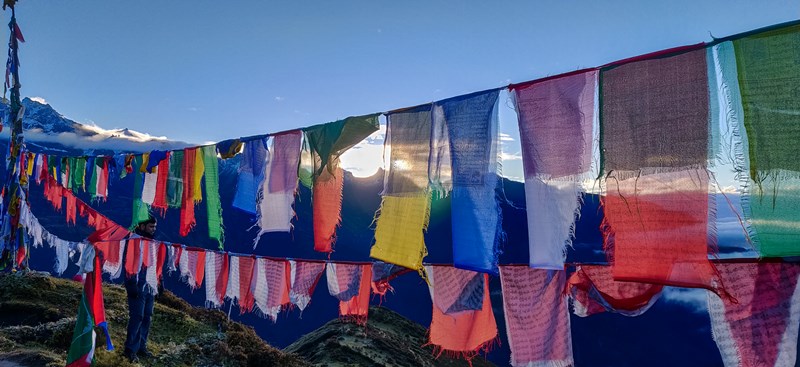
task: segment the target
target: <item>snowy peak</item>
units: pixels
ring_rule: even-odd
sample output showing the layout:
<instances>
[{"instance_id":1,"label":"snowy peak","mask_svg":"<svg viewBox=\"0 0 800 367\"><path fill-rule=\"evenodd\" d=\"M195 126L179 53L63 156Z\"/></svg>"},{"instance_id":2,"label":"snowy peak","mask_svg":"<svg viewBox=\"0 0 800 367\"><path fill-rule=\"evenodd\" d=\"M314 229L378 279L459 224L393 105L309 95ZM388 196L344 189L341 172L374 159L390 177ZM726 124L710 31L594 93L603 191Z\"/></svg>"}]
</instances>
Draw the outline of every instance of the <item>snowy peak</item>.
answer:
<instances>
[{"instance_id":1,"label":"snowy peak","mask_svg":"<svg viewBox=\"0 0 800 367\"><path fill-rule=\"evenodd\" d=\"M108 130L95 125L87 125L76 122L60 114L48 104L30 98L26 98L21 101L24 108L23 121L23 127L26 143L36 151L55 152L73 154L111 154L117 152L145 152L153 150L178 149L188 146L186 142L174 141L164 137L157 137L126 128ZM0 114L3 118L3 125L10 127L9 105L0 102ZM10 128L2 131L2 138L7 140Z\"/></svg>"}]
</instances>

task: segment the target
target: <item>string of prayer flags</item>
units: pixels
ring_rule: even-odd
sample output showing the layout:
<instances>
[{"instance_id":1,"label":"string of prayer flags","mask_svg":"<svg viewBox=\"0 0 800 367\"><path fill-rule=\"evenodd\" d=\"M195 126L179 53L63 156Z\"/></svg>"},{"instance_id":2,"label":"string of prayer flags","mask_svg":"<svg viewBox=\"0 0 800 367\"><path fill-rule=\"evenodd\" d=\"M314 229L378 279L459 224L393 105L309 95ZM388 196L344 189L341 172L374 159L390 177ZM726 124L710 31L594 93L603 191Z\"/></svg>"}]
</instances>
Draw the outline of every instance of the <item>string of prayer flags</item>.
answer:
<instances>
[{"instance_id":1,"label":"string of prayer flags","mask_svg":"<svg viewBox=\"0 0 800 367\"><path fill-rule=\"evenodd\" d=\"M576 216L580 214L581 184L590 169L592 150L592 132L597 71L588 71L511 87L517 110L525 177L526 202L529 233L529 263L532 268L562 270L566 256L566 248L571 246Z\"/></svg>"},{"instance_id":2,"label":"string of prayer flags","mask_svg":"<svg viewBox=\"0 0 800 367\"><path fill-rule=\"evenodd\" d=\"M379 129L378 114L363 116L346 118L346 119L306 128L304 132L313 164L312 178L313 182L312 199L314 234L314 249L319 252L331 253L336 230L341 221L341 203L344 179L343 170L339 167L341 154Z\"/></svg>"},{"instance_id":3,"label":"string of prayer flags","mask_svg":"<svg viewBox=\"0 0 800 367\"><path fill-rule=\"evenodd\" d=\"M479 274L473 271L459 269L448 266L425 266L428 275L430 295L433 303L431 324L429 331L429 343L433 345L438 354L445 352L449 354L464 356L469 360L479 353L488 351L498 338L498 332L491 304L488 278L488 274ZM483 278L483 289L480 301L481 306L479 310L464 310L448 314L438 306L437 297L454 298L449 294L464 294L463 290L448 284L444 279L474 279L476 275Z\"/></svg>"},{"instance_id":4,"label":"string of prayer flags","mask_svg":"<svg viewBox=\"0 0 800 367\"><path fill-rule=\"evenodd\" d=\"M417 270L422 269L422 260L427 254L423 232L427 230L430 214L430 198L428 173L430 153L432 116L431 111L432 105L424 105L419 107L389 114L387 123L386 146L390 147L388 170L383 190L381 207L376 215L377 219L375 234L375 243L370 252L371 258Z\"/></svg>"},{"instance_id":5,"label":"string of prayer flags","mask_svg":"<svg viewBox=\"0 0 800 367\"><path fill-rule=\"evenodd\" d=\"M344 264L328 263L326 269L326 275L328 286L329 294L335 297L339 300L339 311L340 317L351 319L360 324L366 324L370 299L371 281L371 265L367 264Z\"/></svg>"},{"instance_id":6,"label":"string of prayer flags","mask_svg":"<svg viewBox=\"0 0 800 367\"><path fill-rule=\"evenodd\" d=\"M206 296L206 307L218 308L222 306L227 291L229 275L229 266L228 255L225 253L214 252L208 251L206 255L205 262Z\"/></svg>"},{"instance_id":7,"label":"string of prayer flags","mask_svg":"<svg viewBox=\"0 0 800 367\"><path fill-rule=\"evenodd\" d=\"M723 293L714 266L708 260L708 254L716 248L715 221L708 221L714 210L710 207L709 182L710 178L707 169L709 134L709 101L706 53L704 49L682 50L678 54L658 58L637 60L603 70L601 74L601 152L606 188L603 200L605 248L612 260L614 280L630 281L687 287L702 287Z\"/></svg>"},{"instance_id":8,"label":"string of prayer flags","mask_svg":"<svg viewBox=\"0 0 800 367\"><path fill-rule=\"evenodd\" d=\"M264 178L264 170L266 161L269 153L267 149L268 138L264 138L249 141L244 144L244 148L240 163L236 190L233 201L233 206L248 213L256 214L257 189Z\"/></svg>"},{"instance_id":9,"label":"string of prayer flags","mask_svg":"<svg viewBox=\"0 0 800 367\"><path fill-rule=\"evenodd\" d=\"M272 146L264 173L264 178L258 189L257 219L256 221L259 231L254 241L254 248L263 234L270 232L288 232L292 229L291 221L295 214L293 206L298 180L298 172L302 135L301 131L294 131L277 135L272 138Z\"/></svg>"},{"instance_id":10,"label":"string of prayer flags","mask_svg":"<svg viewBox=\"0 0 800 367\"><path fill-rule=\"evenodd\" d=\"M219 193L219 179L217 155L215 146L206 146L200 149L203 157L205 171L204 180L206 195L207 220L209 233L209 237L217 241L219 245L219 250L223 249L223 224L221 203Z\"/></svg>"},{"instance_id":11,"label":"string of prayer flags","mask_svg":"<svg viewBox=\"0 0 800 367\"><path fill-rule=\"evenodd\" d=\"M739 102L742 114L737 127L746 132L746 136L739 134L737 143L747 147L744 157L737 168L749 173L748 191L743 199L744 213L755 231L754 242L761 257L800 256L800 211L800 164L797 158L800 154L800 148L796 142L800 139L800 128L797 117L800 112L800 99L797 94L797 81L800 76L800 25L794 25L752 35L732 41L735 52L735 65L741 99L732 102Z\"/></svg>"},{"instance_id":12,"label":"string of prayer flags","mask_svg":"<svg viewBox=\"0 0 800 367\"><path fill-rule=\"evenodd\" d=\"M182 248L179 258L179 266L181 277L192 290L200 288L203 283L206 251L198 249L186 248Z\"/></svg>"},{"instance_id":13,"label":"string of prayer flags","mask_svg":"<svg viewBox=\"0 0 800 367\"><path fill-rule=\"evenodd\" d=\"M505 319L511 355L511 366L567 367L574 365L572 350L569 313L567 299L562 292L566 282L566 272L562 270L534 269L524 266L501 266L500 271Z\"/></svg>"},{"instance_id":14,"label":"string of prayer flags","mask_svg":"<svg viewBox=\"0 0 800 367\"><path fill-rule=\"evenodd\" d=\"M264 317L268 317L275 323L278 313L291 304L289 295L291 276L289 263L285 260L276 260L257 258L255 286L255 300L258 310L258 314Z\"/></svg>"},{"instance_id":15,"label":"string of prayer flags","mask_svg":"<svg viewBox=\"0 0 800 367\"><path fill-rule=\"evenodd\" d=\"M712 334L718 347L725 366L751 367L760 366L794 366L796 359L796 348L800 323L800 295L798 279L800 275L800 265L791 263L728 263L717 265L722 279L733 298L721 298L715 294L708 292L708 307L712 328Z\"/></svg>"},{"instance_id":16,"label":"string of prayer flags","mask_svg":"<svg viewBox=\"0 0 800 367\"><path fill-rule=\"evenodd\" d=\"M230 273L228 286L226 292L226 297L237 303L242 314L252 311L255 304L254 291L252 285L256 284L252 281L255 271L255 258L251 257L234 256L230 256L229 261Z\"/></svg>"},{"instance_id":17,"label":"string of prayer flags","mask_svg":"<svg viewBox=\"0 0 800 367\"><path fill-rule=\"evenodd\" d=\"M437 103L442 109L441 117L434 120L434 125L446 125L449 140L453 189L451 197L453 244L453 257L455 266L460 268L497 274L498 244L502 237L501 212L495 193L498 183L498 143L499 139L497 109L498 89L448 99Z\"/></svg>"},{"instance_id":18,"label":"string of prayer flags","mask_svg":"<svg viewBox=\"0 0 800 367\"><path fill-rule=\"evenodd\" d=\"M568 280L568 292L573 300L574 313L578 316L585 317L598 313L607 312L618 313L625 316L638 316L644 313L659 299L663 286L658 284L617 281L613 279L611 268L607 266L580 265Z\"/></svg>"},{"instance_id":19,"label":"string of prayer flags","mask_svg":"<svg viewBox=\"0 0 800 367\"><path fill-rule=\"evenodd\" d=\"M193 190L195 186L194 181L200 178L195 177L196 159L197 148L184 148L183 169L183 194L181 203L180 218L180 235L186 237L196 224L194 206L194 195Z\"/></svg>"},{"instance_id":20,"label":"string of prayer flags","mask_svg":"<svg viewBox=\"0 0 800 367\"><path fill-rule=\"evenodd\" d=\"M298 307L302 312L311 301L311 297L318 282L325 268L325 263L321 262L309 262L290 260L290 289L289 296L291 303Z\"/></svg>"}]
</instances>

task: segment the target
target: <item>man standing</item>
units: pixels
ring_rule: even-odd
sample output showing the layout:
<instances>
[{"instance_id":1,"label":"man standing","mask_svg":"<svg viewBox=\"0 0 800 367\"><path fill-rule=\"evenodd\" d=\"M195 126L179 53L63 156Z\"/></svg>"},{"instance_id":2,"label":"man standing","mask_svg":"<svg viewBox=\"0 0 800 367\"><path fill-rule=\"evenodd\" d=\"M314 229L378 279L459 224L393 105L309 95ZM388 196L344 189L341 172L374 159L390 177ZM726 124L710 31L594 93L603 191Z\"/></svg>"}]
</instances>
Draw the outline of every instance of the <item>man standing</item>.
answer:
<instances>
[{"instance_id":1,"label":"man standing","mask_svg":"<svg viewBox=\"0 0 800 367\"><path fill-rule=\"evenodd\" d=\"M139 356L148 358L153 356L147 349L146 343L150 327L154 304L154 296L145 288L146 284L146 271L143 267L139 273L126 279L124 284L127 292L127 297L129 312L129 319L127 327L127 332L124 355L132 362L137 362ZM156 220L152 215L146 220L139 223L135 228L134 233L144 238L153 239L156 230L157 224Z\"/></svg>"}]
</instances>

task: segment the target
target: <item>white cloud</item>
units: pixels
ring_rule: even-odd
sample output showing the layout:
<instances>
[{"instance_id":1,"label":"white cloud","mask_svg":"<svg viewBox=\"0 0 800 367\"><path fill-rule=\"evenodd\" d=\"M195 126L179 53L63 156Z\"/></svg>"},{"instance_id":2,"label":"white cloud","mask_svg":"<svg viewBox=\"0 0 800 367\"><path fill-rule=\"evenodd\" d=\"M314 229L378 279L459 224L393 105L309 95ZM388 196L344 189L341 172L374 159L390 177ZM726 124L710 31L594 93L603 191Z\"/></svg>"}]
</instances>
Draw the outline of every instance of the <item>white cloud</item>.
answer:
<instances>
[{"instance_id":1,"label":"white cloud","mask_svg":"<svg viewBox=\"0 0 800 367\"><path fill-rule=\"evenodd\" d=\"M502 142L506 142L515 141L515 140L511 135L504 133L500 133L499 136L499 140Z\"/></svg>"},{"instance_id":2,"label":"white cloud","mask_svg":"<svg viewBox=\"0 0 800 367\"><path fill-rule=\"evenodd\" d=\"M147 152L153 150L180 149L191 145L185 142L171 140L163 136L155 136L127 129L117 129L107 130L92 124L80 125L75 132L64 132L56 134L46 133L39 129L26 130L24 134L27 142L34 143L55 143L76 149L89 150L96 150L105 149L123 152ZM0 135L3 139L8 139L10 129L5 129Z\"/></svg>"},{"instance_id":3,"label":"white cloud","mask_svg":"<svg viewBox=\"0 0 800 367\"><path fill-rule=\"evenodd\" d=\"M199 110L199 108L197 107L189 107L188 110L194 112L200 111Z\"/></svg>"},{"instance_id":4,"label":"white cloud","mask_svg":"<svg viewBox=\"0 0 800 367\"><path fill-rule=\"evenodd\" d=\"M29 97L29 99L35 102L37 102L43 104L48 104L44 97L34 96L36 97Z\"/></svg>"},{"instance_id":5,"label":"white cloud","mask_svg":"<svg viewBox=\"0 0 800 367\"><path fill-rule=\"evenodd\" d=\"M693 312L702 313L707 312L707 290L703 289L670 287L664 287L662 292L661 299L668 303L677 304L690 308Z\"/></svg>"},{"instance_id":6,"label":"white cloud","mask_svg":"<svg viewBox=\"0 0 800 367\"><path fill-rule=\"evenodd\" d=\"M521 160L522 158L521 154L519 152L515 153L511 153L501 152L500 155L501 160L506 161L517 160Z\"/></svg>"},{"instance_id":7,"label":"white cloud","mask_svg":"<svg viewBox=\"0 0 800 367\"><path fill-rule=\"evenodd\" d=\"M280 96L275 96L274 99L275 101L280 102L284 101L285 99L284 97Z\"/></svg>"}]
</instances>

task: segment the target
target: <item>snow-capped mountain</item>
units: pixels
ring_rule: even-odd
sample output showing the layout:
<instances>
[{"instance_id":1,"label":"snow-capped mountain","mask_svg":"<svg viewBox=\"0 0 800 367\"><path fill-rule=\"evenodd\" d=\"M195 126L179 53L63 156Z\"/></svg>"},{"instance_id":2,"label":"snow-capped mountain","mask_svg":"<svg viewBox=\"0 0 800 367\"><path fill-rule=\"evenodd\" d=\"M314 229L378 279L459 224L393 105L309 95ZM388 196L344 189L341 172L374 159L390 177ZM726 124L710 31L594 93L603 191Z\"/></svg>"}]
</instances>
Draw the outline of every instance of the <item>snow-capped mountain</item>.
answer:
<instances>
[{"instance_id":1,"label":"snow-capped mountain","mask_svg":"<svg viewBox=\"0 0 800 367\"><path fill-rule=\"evenodd\" d=\"M188 143L170 140L165 137L157 137L125 128L108 130L95 125L82 124L63 116L49 105L26 97L22 102L24 110L23 119L23 128L26 143L32 151L55 152L66 154L110 154L114 152L145 152L157 149L178 149L188 146ZM10 133L10 126L9 105L0 102L0 114L4 128L0 138L7 139Z\"/></svg>"}]
</instances>

